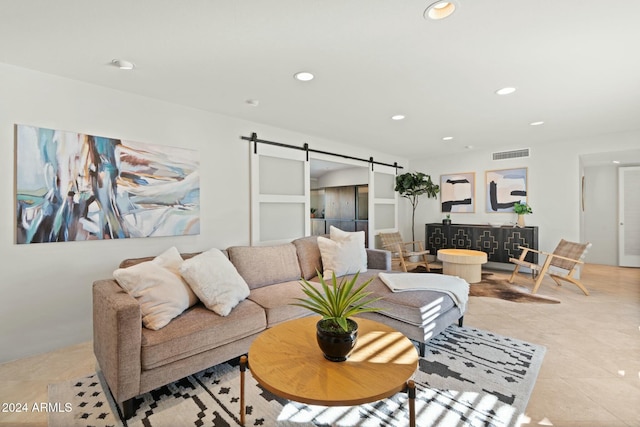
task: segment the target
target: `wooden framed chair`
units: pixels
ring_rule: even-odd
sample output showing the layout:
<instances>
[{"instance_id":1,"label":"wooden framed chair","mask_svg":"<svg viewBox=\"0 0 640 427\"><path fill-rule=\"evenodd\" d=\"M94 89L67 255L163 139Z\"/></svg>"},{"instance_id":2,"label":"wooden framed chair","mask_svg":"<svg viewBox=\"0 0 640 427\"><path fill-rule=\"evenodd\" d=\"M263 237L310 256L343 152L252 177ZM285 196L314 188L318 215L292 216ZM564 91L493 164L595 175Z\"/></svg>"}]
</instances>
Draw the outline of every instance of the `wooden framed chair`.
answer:
<instances>
[{"instance_id":1,"label":"wooden framed chair","mask_svg":"<svg viewBox=\"0 0 640 427\"><path fill-rule=\"evenodd\" d=\"M570 242L562 239L552 254L525 247L519 247L522 251L520 258L510 258L510 262L516 264L514 271L510 277L509 282L512 284L520 267L526 267L532 269L532 278L536 280L531 294L536 293L545 275L549 274L552 279L559 285L561 285L560 280L564 280L573 283L583 291L585 295L589 295L588 291L580 281L573 276L578 266L584 263L584 259L588 250L592 246L590 242L585 244ZM545 261L542 265L531 263L524 259L529 251L538 253L546 256Z\"/></svg>"},{"instance_id":2,"label":"wooden framed chair","mask_svg":"<svg viewBox=\"0 0 640 427\"><path fill-rule=\"evenodd\" d=\"M424 266L427 272L430 272L430 267L427 258L429 251L424 249L422 241L410 241L404 242L399 232L393 232L391 233L379 233L381 244L383 248L390 251L392 255L392 269L399 269L406 272L420 266ZM417 257L420 261L411 261L411 257Z\"/></svg>"}]
</instances>

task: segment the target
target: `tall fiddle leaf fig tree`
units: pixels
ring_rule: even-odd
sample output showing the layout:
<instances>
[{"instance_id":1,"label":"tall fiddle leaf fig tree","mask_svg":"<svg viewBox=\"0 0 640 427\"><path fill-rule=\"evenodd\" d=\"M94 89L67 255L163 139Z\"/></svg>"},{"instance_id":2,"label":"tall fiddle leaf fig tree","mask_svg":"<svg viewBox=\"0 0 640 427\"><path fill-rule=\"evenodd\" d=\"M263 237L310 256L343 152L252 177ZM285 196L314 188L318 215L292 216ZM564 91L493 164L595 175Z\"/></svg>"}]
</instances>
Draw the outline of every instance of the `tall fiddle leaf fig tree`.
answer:
<instances>
[{"instance_id":1,"label":"tall fiddle leaf fig tree","mask_svg":"<svg viewBox=\"0 0 640 427\"><path fill-rule=\"evenodd\" d=\"M439 185L433 183L430 175L418 172L409 173L411 172L396 176L396 185L395 189L402 197L406 198L411 202L412 208L412 240L415 241L415 212L418 204L419 196L426 194L427 198L436 198L440 190Z\"/></svg>"}]
</instances>

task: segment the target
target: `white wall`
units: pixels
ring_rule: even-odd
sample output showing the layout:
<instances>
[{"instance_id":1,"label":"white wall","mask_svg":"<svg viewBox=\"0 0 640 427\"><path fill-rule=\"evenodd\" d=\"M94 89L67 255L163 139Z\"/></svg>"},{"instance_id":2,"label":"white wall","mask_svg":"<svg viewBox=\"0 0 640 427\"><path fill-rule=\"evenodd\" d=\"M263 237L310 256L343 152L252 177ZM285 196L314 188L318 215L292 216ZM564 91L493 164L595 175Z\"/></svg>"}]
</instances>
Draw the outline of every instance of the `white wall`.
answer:
<instances>
[{"instance_id":1,"label":"white wall","mask_svg":"<svg viewBox=\"0 0 640 427\"><path fill-rule=\"evenodd\" d=\"M541 250L552 251L561 238L580 242L580 202L581 186L580 155L634 149L640 146L640 131L613 134L593 136L584 139L536 145L531 148L531 156L527 158L495 161L491 160L491 152L526 148L517 145L502 147L498 150L486 151L477 150L461 152L452 156L410 162L408 170L430 174L433 180L439 183L440 175L463 172L476 172L476 213L452 213L451 218L454 223L481 224L492 222L513 222L517 219L514 213L485 213L485 171L489 170L526 167L528 171L528 202L532 207L533 213L526 216L526 225L537 225L539 229L539 245ZM416 238L424 239L424 224L430 222L440 222L444 215L441 211L440 200L428 199L423 196L420 200L416 215ZM410 236L410 220L411 206L404 198L401 202L402 214L401 219L403 235ZM590 262L589 255L586 262Z\"/></svg>"},{"instance_id":2,"label":"white wall","mask_svg":"<svg viewBox=\"0 0 640 427\"><path fill-rule=\"evenodd\" d=\"M584 240L593 244L588 254L588 261L595 263L609 265L618 265L618 186L618 167L613 164L598 166L584 167L585 186L584 197L585 208L583 218Z\"/></svg>"},{"instance_id":3,"label":"white wall","mask_svg":"<svg viewBox=\"0 0 640 427\"><path fill-rule=\"evenodd\" d=\"M351 156L367 158L374 156L385 162L406 164L407 160L382 153L366 151L357 147L197 110L11 66L0 64L0 166L4 179L0 185L0 198L6 202L0 207L0 250L2 266L0 286L0 363L91 339L92 333L91 306L91 285L95 279L111 277L112 272L123 258L156 255L172 245L185 252L249 244L249 143L239 139L254 132L261 138L297 145L308 142L311 148L341 152ZM123 139L199 150L201 165L201 235L195 236L21 245L15 244L14 167L14 124L24 124Z\"/></svg>"}]
</instances>

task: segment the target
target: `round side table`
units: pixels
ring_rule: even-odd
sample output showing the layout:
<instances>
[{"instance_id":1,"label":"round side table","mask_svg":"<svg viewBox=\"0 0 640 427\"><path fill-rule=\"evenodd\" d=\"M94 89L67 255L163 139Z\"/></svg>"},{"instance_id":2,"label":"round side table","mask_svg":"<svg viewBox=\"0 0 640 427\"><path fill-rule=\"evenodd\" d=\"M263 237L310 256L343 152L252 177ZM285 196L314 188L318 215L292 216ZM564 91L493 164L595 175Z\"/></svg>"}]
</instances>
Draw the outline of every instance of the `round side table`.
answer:
<instances>
[{"instance_id":1,"label":"round side table","mask_svg":"<svg viewBox=\"0 0 640 427\"><path fill-rule=\"evenodd\" d=\"M469 283L476 283L481 281L481 265L487 262L487 256L486 252L464 249L439 249L436 257L443 263L443 274L448 275L457 276L465 280Z\"/></svg>"}]
</instances>

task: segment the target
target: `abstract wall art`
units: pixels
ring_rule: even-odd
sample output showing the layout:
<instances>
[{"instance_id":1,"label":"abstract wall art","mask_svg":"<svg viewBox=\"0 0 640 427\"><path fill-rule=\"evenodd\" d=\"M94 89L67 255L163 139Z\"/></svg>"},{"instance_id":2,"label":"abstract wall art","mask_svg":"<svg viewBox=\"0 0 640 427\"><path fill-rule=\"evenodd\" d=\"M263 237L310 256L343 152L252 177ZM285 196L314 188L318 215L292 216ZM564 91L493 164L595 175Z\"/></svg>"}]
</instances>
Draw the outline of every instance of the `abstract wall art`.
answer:
<instances>
[{"instance_id":1,"label":"abstract wall art","mask_svg":"<svg viewBox=\"0 0 640 427\"><path fill-rule=\"evenodd\" d=\"M527 201L527 168L520 168L516 169L509 169L486 171L486 187L487 193L486 208L487 212L493 213L498 212L514 212L514 202Z\"/></svg>"},{"instance_id":2,"label":"abstract wall art","mask_svg":"<svg viewBox=\"0 0 640 427\"><path fill-rule=\"evenodd\" d=\"M200 189L198 153L194 150L141 143L91 135L16 124L16 172L16 240L18 244L187 235L199 234L200 222Z\"/></svg>"},{"instance_id":3,"label":"abstract wall art","mask_svg":"<svg viewBox=\"0 0 640 427\"><path fill-rule=\"evenodd\" d=\"M464 173L441 175L440 180L442 212L452 212L471 213L475 212L475 172Z\"/></svg>"}]
</instances>

